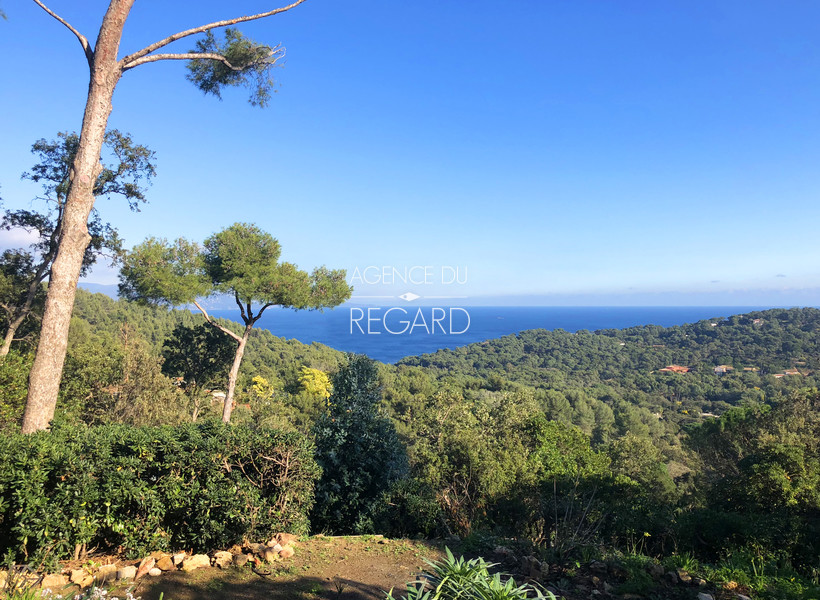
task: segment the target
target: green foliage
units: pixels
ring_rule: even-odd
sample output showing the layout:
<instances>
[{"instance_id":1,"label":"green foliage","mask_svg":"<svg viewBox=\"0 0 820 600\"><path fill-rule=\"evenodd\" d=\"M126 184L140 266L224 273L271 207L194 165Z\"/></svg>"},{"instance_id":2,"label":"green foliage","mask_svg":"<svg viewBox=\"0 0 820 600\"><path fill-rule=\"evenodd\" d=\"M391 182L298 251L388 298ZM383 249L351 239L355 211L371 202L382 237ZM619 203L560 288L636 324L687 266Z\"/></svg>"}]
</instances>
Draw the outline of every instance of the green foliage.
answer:
<instances>
[{"instance_id":1,"label":"green foliage","mask_svg":"<svg viewBox=\"0 0 820 600\"><path fill-rule=\"evenodd\" d=\"M706 322L675 328L644 327L618 332L528 332L476 346L406 361L426 364L375 365L367 377L349 377L330 400L304 389L305 368L331 373L347 362L340 353L319 344L304 345L255 330L239 378L237 421L249 425L270 424L319 434L328 467L321 508L316 506L314 529L387 532L400 535L493 534L529 539L550 559L579 559L586 548L616 548L631 554L687 553L707 571L709 561L727 577L732 573L773 598L809 598L818 571L819 456L818 394L791 390L814 381L819 310L799 309L765 311L720 322L715 328ZM153 354L154 366L162 344L180 322L190 327L197 321L191 313L115 301L79 290L69 358L60 413L91 420L88 403L119 390L125 380L122 323L142 333L147 345L131 344L131 352ZM392 418L409 458L411 476L367 487L383 437L350 417L360 404ZM680 375L648 372L670 362L693 364L697 371ZM788 367L797 358L805 375L776 379L765 372ZM733 356L736 372L716 376L708 361L719 356L725 365ZM177 419L172 413L106 417L138 424L143 419ZM98 415L117 415L116 404L102 403ZM724 413L720 418L700 418L700 408ZM738 372L754 359L760 372ZM158 403L163 406L185 406L177 400ZM779 355L794 352L785 364ZM379 445L364 443L375 436Z\"/></svg>"},{"instance_id":2,"label":"green foliage","mask_svg":"<svg viewBox=\"0 0 820 600\"><path fill-rule=\"evenodd\" d=\"M89 420L81 415L84 406L97 403L122 380L120 338L123 326L127 324L145 342L157 365L164 344L179 325L194 328L201 324L201 318L187 310L176 310L113 299L78 288L70 336L69 349L58 411ZM252 330L247 352L240 371L236 418L243 422L309 432L315 420L326 408L326 399L302 392L299 377L302 364L325 371L335 371L344 357L343 353L317 343L308 345L276 337L269 330ZM180 389L167 380L164 391L156 390L157 396L167 398L167 423L190 419L189 401L179 395L168 400L168 392L178 393ZM265 402L252 391L254 377L263 377L275 388L275 396ZM237 329L237 324L221 320L220 324Z\"/></svg>"},{"instance_id":3,"label":"green foliage","mask_svg":"<svg viewBox=\"0 0 820 600\"><path fill-rule=\"evenodd\" d=\"M299 382L302 389L309 394L314 394L322 398L327 399L331 396L332 385L330 379L326 373L318 369L315 369L305 366L300 369L299 378Z\"/></svg>"},{"instance_id":4,"label":"green foliage","mask_svg":"<svg viewBox=\"0 0 820 600\"><path fill-rule=\"evenodd\" d=\"M28 375L30 371L33 358L32 354L21 354L13 350L0 362L0 433L19 429L19 424L22 418L27 394Z\"/></svg>"},{"instance_id":5,"label":"green foliage","mask_svg":"<svg viewBox=\"0 0 820 600\"><path fill-rule=\"evenodd\" d=\"M627 572L626 581L617 586L618 593L623 594L630 594L646 595L657 585L652 577L647 571L647 565L652 561L647 556L636 554L629 554L620 557L619 564Z\"/></svg>"},{"instance_id":6,"label":"green foliage","mask_svg":"<svg viewBox=\"0 0 820 600\"><path fill-rule=\"evenodd\" d=\"M43 211L25 210L5 211L0 222L0 228L8 230L21 229L35 236L28 249L10 249L5 251L0 259L0 329L15 338L32 342L38 330L34 316L42 312L45 296L42 283L47 279L60 242L64 208L71 180L71 169L79 147L79 137L73 133L61 132L56 141L38 140L31 151L39 156L39 162L22 178L43 184L44 197L37 198L45 203ZM92 190L95 197L124 196L133 210L138 210L139 203L146 201L145 188L155 174L154 153L144 146L135 144L129 136L115 129L105 133L101 171ZM85 251L80 274L84 274L106 252L113 258L121 251L121 241L115 229L101 221L99 213L93 208L87 224L90 241Z\"/></svg>"},{"instance_id":7,"label":"green foliage","mask_svg":"<svg viewBox=\"0 0 820 600\"><path fill-rule=\"evenodd\" d=\"M221 332L207 324L201 324L195 327L190 327L180 324L174 330L171 335L163 344L162 354L164 359L161 369L164 375L180 379L179 384L187 396L192 416L192 420L196 420L206 396L205 389L224 383L235 352L235 343Z\"/></svg>"},{"instance_id":8,"label":"green foliage","mask_svg":"<svg viewBox=\"0 0 820 600\"><path fill-rule=\"evenodd\" d=\"M373 519L379 509L383 494L406 473L406 456L392 422L378 413L381 393L376 365L371 359L361 355L352 355L333 377L333 389L327 412L319 418L314 428L317 452L317 461L323 469L323 474L317 485L316 494L317 502L311 517L313 531L330 531L337 534L370 532L373 528Z\"/></svg>"},{"instance_id":9,"label":"green foliage","mask_svg":"<svg viewBox=\"0 0 820 600\"><path fill-rule=\"evenodd\" d=\"M390 488L383 496L382 501L373 520L379 531L393 538L431 538L446 531L442 527L443 516L441 507L432 489L424 482L414 477L407 477L394 482Z\"/></svg>"},{"instance_id":10,"label":"green foliage","mask_svg":"<svg viewBox=\"0 0 820 600\"><path fill-rule=\"evenodd\" d=\"M164 241L152 238L134 248L124 259L120 277L120 293L128 299L156 303L180 304L188 302L195 303L210 324L238 342L235 352L234 365L230 372L222 419L230 420L239 368L253 327L267 309L276 305L296 309L321 309L338 305L349 298L352 290L345 280L345 270L331 271L321 266L309 274L290 263L279 262L280 248L278 241L255 225L244 223L236 223L208 238L202 250L195 244L180 238L173 246ZM241 336L212 320L196 299L216 293L232 295L239 309L244 326Z\"/></svg>"},{"instance_id":11,"label":"green foliage","mask_svg":"<svg viewBox=\"0 0 820 600\"><path fill-rule=\"evenodd\" d=\"M300 309L319 309L338 305L349 298L351 291L344 279L345 272L318 268L310 275L288 262L279 262L280 246L277 240L253 224L236 223L206 239L204 246L203 260L206 274L214 284L214 291L233 295L247 319L252 317L250 306L254 301L267 305L276 305Z\"/></svg>"},{"instance_id":12,"label":"green foliage","mask_svg":"<svg viewBox=\"0 0 820 600\"><path fill-rule=\"evenodd\" d=\"M652 547L657 547L670 532L679 496L676 486L669 475L661 453L648 439L629 434L611 443L606 451L611 460L610 468L614 479L610 492L611 517L606 522L605 532L633 552L640 552Z\"/></svg>"},{"instance_id":13,"label":"green foliage","mask_svg":"<svg viewBox=\"0 0 820 600\"><path fill-rule=\"evenodd\" d=\"M180 238L170 245L166 240L151 237L123 255L120 276L119 295L127 300L176 306L192 302L199 297L207 295L210 291L209 283L203 272L203 261L199 245Z\"/></svg>"},{"instance_id":14,"label":"green foliage","mask_svg":"<svg viewBox=\"0 0 820 600\"><path fill-rule=\"evenodd\" d=\"M770 407L752 406L730 412L720 419L708 422L692 432L691 443L704 460L700 483L703 494L700 505L692 514L693 533L698 538L688 542L712 559L727 551L758 546L782 550L795 567L809 569L818 568L820 530L816 516L820 513L820 410L820 393L815 390L796 394Z\"/></svg>"},{"instance_id":15,"label":"green foliage","mask_svg":"<svg viewBox=\"0 0 820 600\"><path fill-rule=\"evenodd\" d=\"M278 46L274 48L254 42L233 28L225 28L224 33L224 42L219 42L212 32L208 31L203 39L197 41L194 52L222 56L225 60L197 59L189 60L187 79L193 83L205 94L211 94L220 99L222 90L225 86L245 86L250 90L249 103L254 106L266 107L268 103L274 82L271 73L277 62L284 54L284 49Z\"/></svg>"},{"instance_id":16,"label":"green foliage","mask_svg":"<svg viewBox=\"0 0 820 600\"><path fill-rule=\"evenodd\" d=\"M426 561L430 568L422 574L422 579L407 584L407 592L400 600L523 600L529 598L546 598L555 600L555 596L550 592L530 584L516 585L514 578L499 573L491 574L489 570L495 563L486 563L482 557L468 560L462 556L456 559L448 547L446 557L440 561ZM396 600L391 591L386 595L386 600Z\"/></svg>"},{"instance_id":17,"label":"green foliage","mask_svg":"<svg viewBox=\"0 0 820 600\"><path fill-rule=\"evenodd\" d=\"M125 322L115 335L94 335L84 321L74 319L70 333L70 344L62 381L58 409L61 414L90 423L128 423L136 425L154 425L176 423L184 420L188 413L185 400L179 388L161 372L160 358L151 353L148 343Z\"/></svg>"},{"instance_id":18,"label":"green foliage","mask_svg":"<svg viewBox=\"0 0 820 600\"><path fill-rule=\"evenodd\" d=\"M527 405L511 397L491 398L489 402L468 400L456 392L441 392L407 401L397 416L400 430L408 439L408 449L414 476L421 486L428 488L439 503L446 527L464 536L475 528L487 523L488 511L494 510L495 500L514 496L513 487L524 471L528 450L522 437L509 435L510 431L520 430L537 409L533 404ZM510 512L508 508L499 512L500 523L510 523L502 514Z\"/></svg>"},{"instance_id":19,"label":"green foliage","mask_svg":"<svg viewBox=\"0 0 820 600\"><path fill-rule=\"evenodd\" d=\"M308 527L307 515L313 502L314 483L319 474L310 444L304 436L263 429L237 428L211 422L174 427L82 426L56 423L51 431L26 436L15 434L0 438L0 455L7 457L0 466L0 550L13 560L39 561L69 558L78 547L122 548L133 557L158 549L194 548L203 551L240 542L244 537L259 538L276 529L306 534Z\"/></svg>"},{"instance_id":20,"label":"green foliage","mask_svg":"<svg viewBox=\"0 0 820 600\"><path fill-rule=\"evenodd\" d=\"M37 320L33 316L42 313L45 300L45 288L39 281L35 281L39 265L35 264L35 258L32 253L21 249L4 250L0 258L0 332L5 336L12 326L16 326L16 330L12 334L15 348L22 342L33 347L39 333ZM0 355L0 361L6 360Z\"/></svg>"},{"instance_id":21,"label":"green foliage","mask_svg":"<svg viewBox=\"0 0 820 600\"><path fill-rule=\"evenodd\" d=\"M145 202L145 186L156 174L154 162L155 153L143 145L135 144L129 135L113 129L106 132L103 147L104 156L101 170L94 187L93 193L95 197L106 197L114 194L124 196L132 209L137 209L139 204ZM77 133L60 132L56 141L39 140L32 146L32 152L39 154L40 162L32 168L31 173L25 173L23 177L43 184L47 197L61 205L67 195L70 184L70 174L80 143Z\"/></svg>"},{"instance_id":22,"label":"green foliage","mask_svg":"<svg viewBox=\"0 0 820 600\"><path fill-rule=\"evenodd\" d=\"M816 373L820 371L820 310L813 308L758 311L726 319L705 321L674 327L641 326L627 329L569 333L564 331L531 330L489 341L400 360L398 367L423 366L434 380L481 387L490 390L523 386L534 388L549 418L577 425L601 444L630 432L641 437L650 437L668 460L684 460L678 438L681 428L702 421L701 413L721 414L733 406L762 401L772 402L799 387L819 385ZM669 364L689 365L693 371L684 374L664 373L657 370ZM715 366L730 363L735 369L726 375L715 374ZM795 366L800 374L776 378L772 376Z\"/></svg>"}]
</instances>

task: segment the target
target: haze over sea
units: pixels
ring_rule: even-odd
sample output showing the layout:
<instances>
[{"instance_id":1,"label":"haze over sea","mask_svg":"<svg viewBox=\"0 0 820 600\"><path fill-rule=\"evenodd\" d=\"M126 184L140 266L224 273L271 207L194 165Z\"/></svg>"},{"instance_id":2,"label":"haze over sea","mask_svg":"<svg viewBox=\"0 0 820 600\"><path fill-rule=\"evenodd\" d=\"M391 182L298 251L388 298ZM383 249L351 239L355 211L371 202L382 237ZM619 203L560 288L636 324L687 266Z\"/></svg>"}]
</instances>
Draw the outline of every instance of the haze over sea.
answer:
<instances>
[{"instance_id":1,"label":"haze over sea","mask_svg":"<svg viewBox=\"0 0 820 600\"><path fill-rule=\"evenodd\" d=\"M426 327L419 321L411 334L409 325L404 333L392 334L386 331L384 321L372 321L369 335L367 331L367 308L346 305L323 313L272 308L267 310L255 327L269 329L274 335L307 343L318 342L342 351L362 353L382 362L393 363L404 357L434 352L443 348L453 348L516 333L528 329L562 329L571 333L579 330L620 329L641 325L657 325L666 327L771 308L767 306L739 307L718 306L646 307L554 307L469 306L454 312L451 327L448 312L433 333L431 307L404 306L407 316L397 311L388 316L387 327L394 332L406 328L399 321L408 321L412 326L417 310L421 308ZM213 315L239 321L238 310L214 310ZM383 318L388 307L370 313L371 318ZM365 314L359 322L364 334L352 319L360 318L360 311ZM466 328L462 334L441 333L448 330L460 331ZM443 317L439 311L435 316Z\"/></svg>"}]
</instances>

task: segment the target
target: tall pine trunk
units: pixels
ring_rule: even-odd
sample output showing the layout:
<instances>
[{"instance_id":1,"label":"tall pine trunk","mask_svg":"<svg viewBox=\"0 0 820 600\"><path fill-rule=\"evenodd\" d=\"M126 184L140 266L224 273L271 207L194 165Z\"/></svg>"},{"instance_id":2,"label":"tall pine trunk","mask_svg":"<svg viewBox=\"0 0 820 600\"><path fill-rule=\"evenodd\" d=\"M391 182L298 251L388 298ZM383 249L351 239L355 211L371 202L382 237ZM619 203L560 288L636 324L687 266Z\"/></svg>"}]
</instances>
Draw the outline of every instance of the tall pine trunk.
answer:
<instances>
[{"instance_id":1,"label":"tall pine trunk","mask_svg":"<svg viewBox=\"0 0 820 600\"><path fill-rule=\"evenodd\" d=\"M21 431L28 433L47 428L54 415L66 353L69 327L78 281L86 248L90 240L87 224L95 199L93 192L96 180L101 170L100 158L107 122L112 109L112 96L122 72L117 59L123 27L135 0L112 0L103 20L90 65L91 73L87 100L80 137L78 151L73 164L70 188L63 215L62 232L56 257L52 266L39 342L29 381L28 396Z\"/></svg>"}]
</instances>

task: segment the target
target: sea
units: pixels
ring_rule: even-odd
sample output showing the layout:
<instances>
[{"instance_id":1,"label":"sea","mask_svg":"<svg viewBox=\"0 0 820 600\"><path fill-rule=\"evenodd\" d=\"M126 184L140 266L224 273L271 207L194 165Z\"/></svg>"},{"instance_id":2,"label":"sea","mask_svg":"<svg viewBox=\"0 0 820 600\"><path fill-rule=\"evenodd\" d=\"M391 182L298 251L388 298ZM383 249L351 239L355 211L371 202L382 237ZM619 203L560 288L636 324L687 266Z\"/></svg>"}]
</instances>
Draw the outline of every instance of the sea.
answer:
<instances>
[{"instance_id":1,"label":"sea","mask_svg":"<svg viewBox=\"0 0 820 600\"><path fill-rule=\"evenodd\" d=\"M297 311L275 307L267 310L255 326L268 329L274 335L308 344L317 342L341 351L365 354L378 361L394 363L404 357L430 353L445 348L454 348L532 329L563 330L571 333L581 330L620 329L641 325L673 326L708 319L721 318L772 307L711 307L707 306L659 307L561 307L557 306L541 307L484 306L452 307L405 306L401 307L374 307L345 305L332 310L319 311ZM214 316L240 321L238 310L214 310Z\"/></svg>"}]
</instances>

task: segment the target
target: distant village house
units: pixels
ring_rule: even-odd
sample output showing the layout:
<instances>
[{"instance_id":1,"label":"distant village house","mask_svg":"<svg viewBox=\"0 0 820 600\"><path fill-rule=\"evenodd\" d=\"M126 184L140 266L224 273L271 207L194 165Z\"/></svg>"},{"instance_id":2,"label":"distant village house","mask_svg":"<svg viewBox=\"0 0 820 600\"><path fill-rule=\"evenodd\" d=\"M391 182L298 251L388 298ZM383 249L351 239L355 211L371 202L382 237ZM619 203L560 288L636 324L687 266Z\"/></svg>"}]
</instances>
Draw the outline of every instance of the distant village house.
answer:
<instances>
[{"instance_id":1,"label":"distant village house","mask_svg":"<svg viewBox=\"0 0 820 600\"><path fill-rule=\"evenodd\" d=\"M687 373L691 371L691 367L678 365L673 364L663 368L659 369L659 372Z\"/></svg>"}]
</instances>

